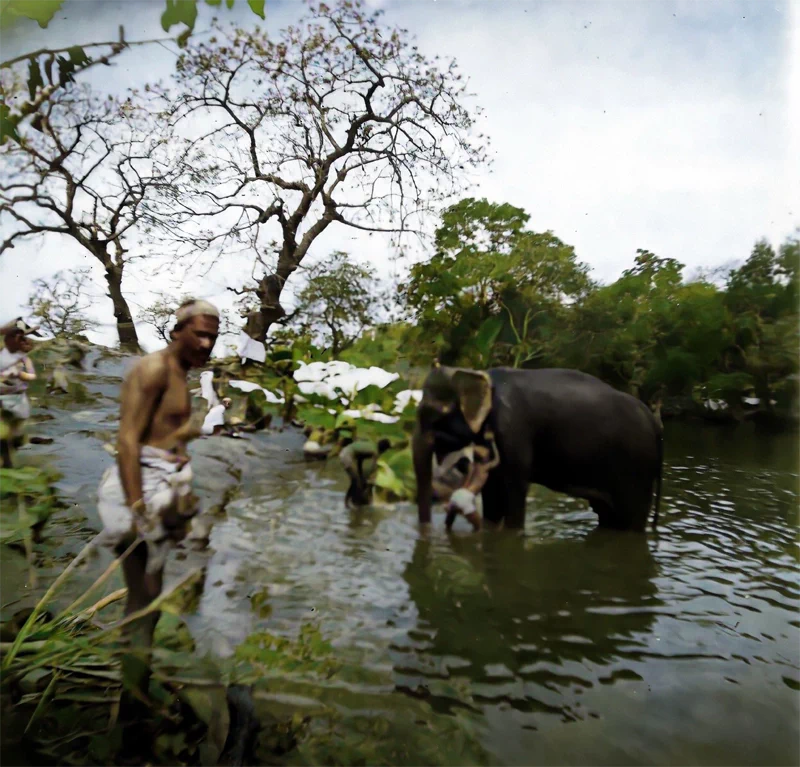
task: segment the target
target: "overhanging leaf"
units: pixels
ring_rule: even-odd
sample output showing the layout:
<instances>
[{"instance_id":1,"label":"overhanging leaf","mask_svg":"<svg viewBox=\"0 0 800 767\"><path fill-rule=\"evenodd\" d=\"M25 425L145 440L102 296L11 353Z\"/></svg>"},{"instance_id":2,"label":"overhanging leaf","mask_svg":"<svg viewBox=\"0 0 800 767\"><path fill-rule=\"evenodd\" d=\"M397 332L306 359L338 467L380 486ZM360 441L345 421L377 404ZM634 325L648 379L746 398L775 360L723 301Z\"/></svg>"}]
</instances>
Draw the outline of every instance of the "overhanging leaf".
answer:
<instances>
[{"instance_id":1,"label":"overhanging leaf","mask_svg":"<svg viewBox=\"0 0 800 767\"><path fill-rule=\"evenodd\" d=\"M161 20L161 24L164 31L169 32L170 28L178 24L183 23L188 27L190 31L193 30L197 15L196 0L166 0L166 9L162 15Z\"/></svg>"},{"instance_id":2,"label":"overhanging leaf","mask_svg":"<svg viewBox=\"0 0 800 767\"><path fill-rule=\"evenodd\" d=\"M71 62L77 67L88 63L91 61L82 46L72 46L67 50Z\"/></svg>"},{"instance_id":3,"label":"overhanging leaf","mask_svg":"<svg viewBox=\"0 0 800 767\"><path fill-rule=\"evenodd\" d=\"M42 29L46 28L63 4L63 0L9 0L3 4L0 22L4 25L9 22L9 16L20 16L36 21Z\"/></svg>"},{"instance_id":4,"label":"overhanging leaf","mask_svg":"<svg viewBox=\"0 0 800 767\"><path fill-rule=\"evenodd\" d=\"M408 493L402 481L384 461L378 460L378 470L375 479L375 483L376 487L388 491L398 498L404 499L408 497Z\"/></svg>"},{"instance_id":5,"label":"overhanging leaf","mask_svg":"<svg viewBox=\"0 0 800 767\"><path fill-rule=\"evenodd\" d=\"M265 14L264 10L265 4L265 0L248 0L248 4L252 11L263 20L265 19Z\"/></svg>"},{"instance_id":6,"label":"overhanging leaf","mask_svg":"<svg viewBox=\"0 0 800 767\"><path fill-rule=\"evenodd\" d=\"M11 117L9 107L5 104L0 104L0 145L10 138L18 143L20 139L16 128L17 124L17 120Z\"/></svg>"}]
</instances>

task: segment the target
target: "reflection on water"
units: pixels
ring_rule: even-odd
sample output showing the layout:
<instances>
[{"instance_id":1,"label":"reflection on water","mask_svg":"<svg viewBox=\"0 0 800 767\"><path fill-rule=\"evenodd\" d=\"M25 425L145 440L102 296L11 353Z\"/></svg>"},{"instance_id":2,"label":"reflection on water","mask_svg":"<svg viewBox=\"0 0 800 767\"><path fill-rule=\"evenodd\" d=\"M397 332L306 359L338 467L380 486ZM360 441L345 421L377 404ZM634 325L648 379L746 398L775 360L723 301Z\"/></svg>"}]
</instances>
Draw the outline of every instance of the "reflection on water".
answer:
<instances>
[{"instance_id":1,"label":"reflection on water","mask_svg":"<svg viewBox=\"0 0 800 767\"><path fill-rule=\"evenodd\" d=\"M644 536L595 530L595 518L581 502L536 489L524 533L444 534L441 517L429 537L418 535L413 506L349 511L343 505L344 481L333 465L321 469L299 465L277 496L243 499L230 506L228 518L214 530L206 591L195 626L207 647L224 652L257 627L293 635L304 621L316 619L346 665L332 680L289 693L331 702L356 717L378 721L408 705L415 712L408 726L392 725L380 737L397 740L409 764L431 761L430 752L414 754L415 737L442 732L442 763L474 763L477 758L500 764L797 764L800 682L797 451L796 438L668 425L667 462L660 534Z\"/></svg>"}]
</instances>

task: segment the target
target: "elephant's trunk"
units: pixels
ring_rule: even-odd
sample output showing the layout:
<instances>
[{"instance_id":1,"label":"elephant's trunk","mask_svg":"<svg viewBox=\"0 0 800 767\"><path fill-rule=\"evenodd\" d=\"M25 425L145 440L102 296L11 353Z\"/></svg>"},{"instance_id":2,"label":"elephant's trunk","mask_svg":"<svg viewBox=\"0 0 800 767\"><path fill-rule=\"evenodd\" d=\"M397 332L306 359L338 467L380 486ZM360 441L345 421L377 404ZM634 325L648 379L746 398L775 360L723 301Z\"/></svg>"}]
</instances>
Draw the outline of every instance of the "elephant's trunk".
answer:
<instances>
[{"instance_id":1,"label":"elephant's trunk","mask_svg":"<svg viewBox=\"0 0 800 767\"><path fill-rule=\"evenodd\" d=\"M426 524L431 522L432 489L433 435L429 433L425 433L418 424L412 439L412 451L417 490L418 520L420 524Z\"/></svg>"}]
</instances>

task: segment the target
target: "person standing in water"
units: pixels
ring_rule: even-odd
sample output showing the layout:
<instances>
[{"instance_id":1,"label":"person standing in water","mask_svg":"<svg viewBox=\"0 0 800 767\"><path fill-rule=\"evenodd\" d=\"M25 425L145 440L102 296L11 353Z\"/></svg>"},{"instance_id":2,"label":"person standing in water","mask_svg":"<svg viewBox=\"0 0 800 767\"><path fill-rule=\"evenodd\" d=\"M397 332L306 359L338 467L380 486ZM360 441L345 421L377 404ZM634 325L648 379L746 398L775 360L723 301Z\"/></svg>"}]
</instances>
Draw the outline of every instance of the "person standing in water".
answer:
<instances>
[{"instance_id":1,"label":"person standing in water","mask_svg":"<svg viewBox=\"0 0 800 767\"><path fill-rule=\"evenodd\" d=\"M171 547L186 536L191 518L198 513L197 499L191 491L192 471L186 449L188 441L198 435L191 423L191 400L187 380L187 371L207 364L219 332L219 310L207 301L189 298L178 309L170 344L164 349L144 356L130 370L122 383L116 464L104 472L98 491L98 511L104 527L99 540L120 555L138 539L139 543L121 563L128 592L125 616L147 607L161 593L165 561ZM159 616L156 612L127 625L127 636L133 648L144 651L148 666L154 630ZM146 694L150 674L146 673L139 678L138 688Z\"/></svg>"},{"instance_id":2,"label":"person standing in water","mask_svg":"<svg viewBox=\"0 0 800 767\"><path fill-rule=\"evenodd\" d=\"M3 468L12 468L12 450L22 442L25 423L30 416L31 410L30 403L27 393L28 384L36 379L36 372L33 364L28 355L32 348L32 344L27 334L36 331L17 321L4 326L1 330L4 338L4 348L0 350L0 450Z\"/></svg>"}]
</instances>

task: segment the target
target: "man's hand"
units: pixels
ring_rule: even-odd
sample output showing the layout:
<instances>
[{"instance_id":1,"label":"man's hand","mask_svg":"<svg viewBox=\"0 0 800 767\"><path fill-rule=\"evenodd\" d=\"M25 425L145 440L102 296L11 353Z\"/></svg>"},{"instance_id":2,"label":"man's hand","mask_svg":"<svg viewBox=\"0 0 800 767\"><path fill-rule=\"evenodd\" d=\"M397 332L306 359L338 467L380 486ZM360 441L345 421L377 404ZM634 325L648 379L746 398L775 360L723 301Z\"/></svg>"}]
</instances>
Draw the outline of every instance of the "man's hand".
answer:
<instances>
[{"instance_id":1,"label":"man's hand","mask_svg":"<svg viewBox=\"0 0 800 767\"><path fill-rule=\"evenodd\" d=\"M140 498L129 506L131 513L131 525L130 534L135 537L146 530L146 526L143 524L146 519L146 506L144 500Z\"/></svg>"}]
</instances>

